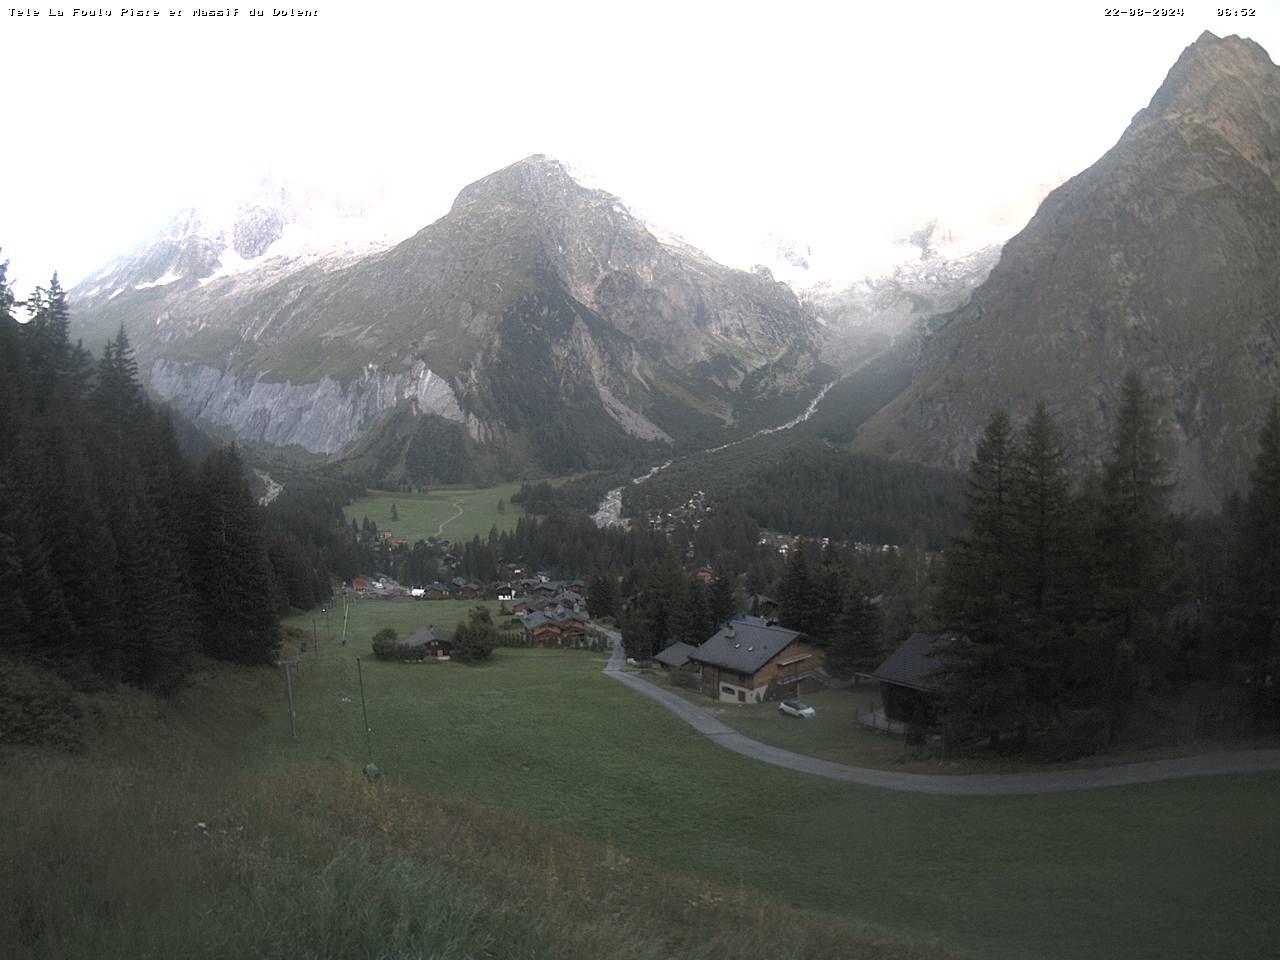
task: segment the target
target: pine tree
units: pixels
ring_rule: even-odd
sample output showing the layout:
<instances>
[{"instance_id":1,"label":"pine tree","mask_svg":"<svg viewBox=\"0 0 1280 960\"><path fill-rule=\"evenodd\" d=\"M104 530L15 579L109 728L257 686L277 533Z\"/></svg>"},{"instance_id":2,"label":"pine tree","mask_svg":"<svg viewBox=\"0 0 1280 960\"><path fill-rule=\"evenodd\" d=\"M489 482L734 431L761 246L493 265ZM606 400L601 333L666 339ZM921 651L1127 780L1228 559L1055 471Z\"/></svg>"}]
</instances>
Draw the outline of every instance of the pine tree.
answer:
<instances>
[{"instance_id":1,"label":"pine tree","mask_svg":"<svg viewBox=\"0 0 1280 960\"><path fill-rule=\"evenodd\" d=\"M1160 618L1167 604L1173 524L1167 507L1171 489L1150 400L1138 375L1131 371L1124 379L1109 457L1103 467L1099 524L1095 549L1098 567L1098 620L1091 632L1095 673L1093 687L1108 712L1109 740L1115 744L1135 702L1151 684L1155 669L1168 653L1160 647L1165 635Z\"/></svg>"},{"instance_id":2,"label":"pine tree","mask_svg":"<svg viewBox=\"0 0 1280 960\"><path fill-rule=\"evenodd\" d=\"M1013 431L1008 416L1001 410L992 415L979 443L966 480L965 503L966 535L949 540L946 556L946 570L940 603L942 615L948 627L970 633L978 631L984 624L994 624L1007 618L1009 576L1013 561L1010 552L1010 535L1014 450Z\"/></svg>"},{"instance_id":3,"label":"pine tree","mask_svg":"<svg viewBox=\"0 0 1280 960\"><path fill-rule=\"evenodd\" d=\"M715 579L711 582L708 592L708 613L712 627L709 637L722 624L733 617L737 610L730 573L727 567L721 566L717 568Z\"/></svg>"},{"instance_id":4,"label":"pine tree","mask_svg":"<svg viewBox=\"0 0 1280 960\"><path fill-rule=\"evenodd\" d=\"M1055 426L1042 400L1020 432L1013 457L1011 494L1009 503L1010 537L1014 558L1011 568L1022 608L1040 620L1059 611L1068 599L1061 595L1066 587L1064 569L1068 563L1069 535L1069 482L1066 470L1066 454Z\"/></svg>"},{"instance_id":5,"label":"pine tree","mask_svg":"<svg viewBox=\"0 0 1280 960\"><path fill-rule=\"evenodd\" d=\"M987 733L994 744L1003 726L1025 723L1028 697L1018 626L1010 590L1015 560L1012 538L1012 510L1015 448L1010 420L999 410L990 419L970 467L965 490L967 535L950 540L939 606L946 628L961 633L964 641L951 644L940 654L946 678L941 690L941 712L948 738L958 743L978 733Z\"/></svg>"},{"instance_id":6,"label":"pine tree","mask_svg":"<svg viewBox=\"0 0 1280 960\"><path fill-rule=\"evenodd\" d=\"M807 634L813 630L819 615L819 588L810 573L803 544L797 542L790 558L779 589L779 598L781 606L780 621L784 627Z\"/></svg>"},{"instance_id":7,"label":"pine tree","mask_svg":"<svg viewBox=\"0 0 1280 960\"><path fill-rule=\"evenodd\" d=\"M845 595L840 614L833 625L826 654L826 666L833 676L844 679L854 677L859 673L868 673L878 666L884 655L880 641L881 631L879 611L866 595L863 585L855 583Z\"/></svg>"},{"instance_id":8,"label":"pine tree","mask_svg":"<svg viewBox=\"0 0 1280 960\"><path fill-rule=\"evenodd\" d=\"M397 505L393 502L390 513L390 519L394 522L398 522L399 518L398 510Z\"/></svg>"},{"instance_id":9,"label":"pine tree","mask_svg":"<svg viewBox=\"0 0 1280 960\"><path fill-rule=\"evenodd\" d=\"M197 540L192 559L204 647L211 656L243 663L265 663L273 660L280 638L271 570L256 512L257 507L249 491L238 452L233 445L210 454L202 468L199 483L199 510Z\"/></svg>"},{"instance_id":10,"label":"pine tree","mask_svg":"<svg viewBox=\"0 0 1280 960\"><path fill-rule=\"evenodd\" d=\"M1233 570L1240 602L1240 615L1247 643L1247 655L1258 679L1275 672L1275 667L1267 668L1267 661L1280 658L1280 401L1272 401L1259 438L1259 451L1251 472L1249 490L1241 506L1234 553Z\"/></svg>"}]
</instances>

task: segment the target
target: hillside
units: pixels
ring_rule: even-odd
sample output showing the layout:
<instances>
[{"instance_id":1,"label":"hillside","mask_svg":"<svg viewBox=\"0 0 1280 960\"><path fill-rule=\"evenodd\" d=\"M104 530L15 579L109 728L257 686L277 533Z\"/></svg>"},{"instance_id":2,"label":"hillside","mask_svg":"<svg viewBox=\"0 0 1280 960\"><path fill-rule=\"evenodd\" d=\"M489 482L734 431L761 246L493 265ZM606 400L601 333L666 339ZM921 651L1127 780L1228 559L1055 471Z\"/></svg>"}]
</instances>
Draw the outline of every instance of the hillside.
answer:
<instances>
[{"instance_id":1,"label":"hillside","mask_svg":"<svg viewBox=\"0 0 1280 960\"><path fill-rule=\"evenodd\" d=\"M909 387L858 432L855 448L954 467L964 467L991 412L1000 407L1021 418L1043 397L1064 431L1077 461L1087 464L1101 459L1124 373L1138 371L1155 399L1185 501L1212 505L1244 482L1264 408L1280 386L1280 276L1274 268L1280 256L1280 73L1262 48L1249 40L1205 34L1185 50L1148 106L1137 114L1116 145L1089 168L1050 193L1025 229L1006 244L998 263L966 305L928 324Z\"/></svg>"}]
</instances>

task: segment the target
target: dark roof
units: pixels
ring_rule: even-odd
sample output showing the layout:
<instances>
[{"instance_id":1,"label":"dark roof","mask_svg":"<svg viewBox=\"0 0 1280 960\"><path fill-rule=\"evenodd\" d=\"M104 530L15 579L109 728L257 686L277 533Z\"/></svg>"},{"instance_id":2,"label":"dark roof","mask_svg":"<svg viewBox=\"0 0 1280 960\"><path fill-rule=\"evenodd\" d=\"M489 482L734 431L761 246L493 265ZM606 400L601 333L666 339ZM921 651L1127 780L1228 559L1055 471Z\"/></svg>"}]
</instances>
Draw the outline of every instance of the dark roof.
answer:
<instances>
[{"instance_id":1,"label":"dark roof","mask_svg":"<svg viewBox=\"0 0 1280 960\"><path fill-rule=\"evenodd\" d=\"M689 661L689 654L697 650L697 648L682 642L676 642L654 655L654 659L660 663L673 667L681 667Z\"/></svg>"},{"instance_id":2,"label":"dark roof","mask_svg":"<svg viewBox=\"0 0 1280 960\"><path fill-rule=\"evenodd\" d=\"M927 691L937 690L939 683L932 675L940 669L941 663L932 653L933 644L940 641L947 642L955 638L955 634L946 633L932 634L918 632L913 634L870 675L874 679L889 683Z\"/></svg>"},{"instance_id":3,"label":"dark roof","mask_svg":"<svg viewBox=\"0 0 1280 960\"><path fill-rule=\"evenodd\" d=\"M426 626L417 629L398 642L402 645L410 648L429 645L438 639L432 627Z\"/></svg>"},{"instance_id":4,"label":"dark roof","mask_svg":"<svg viewBox=\"0 0 1280 960\"><path fill-rule=\"evenodd\" d=\"M736 619L730 622L690 654L689 659L746 674L754 674L798 638L805 639L803 635L793 630Z\"/></svg>"}]
</instances>

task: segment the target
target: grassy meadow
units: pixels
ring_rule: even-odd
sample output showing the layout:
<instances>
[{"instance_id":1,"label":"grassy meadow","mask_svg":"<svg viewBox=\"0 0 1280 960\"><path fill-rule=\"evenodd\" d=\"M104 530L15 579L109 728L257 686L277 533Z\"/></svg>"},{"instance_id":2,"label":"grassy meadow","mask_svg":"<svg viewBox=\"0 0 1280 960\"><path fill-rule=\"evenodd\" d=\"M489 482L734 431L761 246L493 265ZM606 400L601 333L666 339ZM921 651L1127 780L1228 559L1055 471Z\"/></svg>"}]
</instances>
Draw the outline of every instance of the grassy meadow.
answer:
<instances>
[{"instance_id":1,"label":"grassy meadow","mask_svg":"<svg viewBox=\"0 0 1280 960\"><path fill-rule=\"evenodd\" d=\"M373 490L344 509L346 520L355 519L358 524L367 516L382 531L391 531L395 537L412 542L438 535L455 542L467 541L476 535L486 537L495 524L499 531L513 529L523 512L519 507L510 503L510 496L520 490L519 482L484 488L438 488L424 494ZM399 520L393 520L390 513L394 503ZM503 512L498 511L497 504L500 499L504 504Z\"/></svg>"},{"instance_id":2,"label":"grassy meadow","mask_svg":"<svg viewBox=\"0 0 1280 960\"><path fill-rule=\"evenodd\" d=\"M1043 797L955 798L907 795L833 782L758 764L721 749L654 704L601 675L602 656L572 651L502 649L485 665L363 663L373 757L386 775L372 788L356 776L366 757L354 655L368 656L368 635L422 604L369 601L347 647L325 643L294 670L298 741L289 738L284 689L276 671L217 668L155 718L155 706L102 709L113 736L90 755L33 764L8 754L0 784L4 889L22 892L0 906L0 936L45 944L35 956L201 956L854 957L1088 958L1273 957L1280 930L1274 903L1280 888L1280 774L1202 779Z\"/></svg>"}]
</instances>

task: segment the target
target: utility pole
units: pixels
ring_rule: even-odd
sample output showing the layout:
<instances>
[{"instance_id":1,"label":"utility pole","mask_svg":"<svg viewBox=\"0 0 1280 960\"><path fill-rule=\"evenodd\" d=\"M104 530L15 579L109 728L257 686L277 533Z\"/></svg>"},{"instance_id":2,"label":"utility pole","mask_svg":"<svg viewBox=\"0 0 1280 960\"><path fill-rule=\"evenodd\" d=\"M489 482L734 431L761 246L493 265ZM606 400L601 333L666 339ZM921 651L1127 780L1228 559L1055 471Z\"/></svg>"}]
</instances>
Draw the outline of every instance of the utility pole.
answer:
<instances>
[{"instance_id":1,"label":"utility pole","mask_svg":"<svg viewBox=\"0 0 1280 960\"><path fill-rule=\"evenodd\" d=\"M371 743L371 733L367 717L367 708L364 688L361 657L356 657L362 706L362 711L368 761L363 771L367 779L371 781L379 780L382 771L373 763Z\"/></svg>"},{"instance_id":2,"label":"utility pole","mask_svg":"<svg viewBox=\"0 0 1280 960\"><path fill-rule=\"evenodd\" d=\"M318 658L319 649L318 648L318 629L317 618L313 617L313 643L315 647L315 654Z\"/></svg>"},{"instance_id":3,"label":"utility pole","mask_svg":"<svg viewBox=\"0 0 1280 960\"><path fill-rule=\"evenodd\" d=\"M291 739L296 740L295 711L292 690L290 668L292 661L281 661L280 664L284 670L286 685L288 704L289 720Z\"/></svg>"},{"instance_id":4,"label":"utility pole","mask_svg":"<svg viewBox=\"0 0 1280 960\"><path fill-rule=\"evenodd\" d=\"M343 634L341 643L345 646L347 641L347 626L349 615L349 603L344 597L344 617Z\"/></svg>"}]
</instances>

